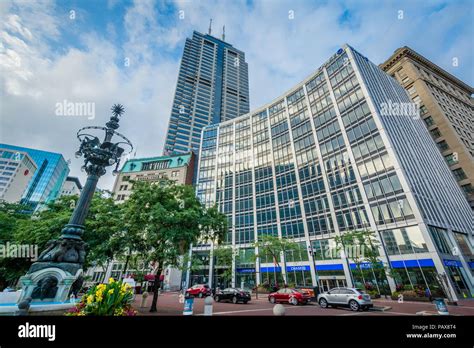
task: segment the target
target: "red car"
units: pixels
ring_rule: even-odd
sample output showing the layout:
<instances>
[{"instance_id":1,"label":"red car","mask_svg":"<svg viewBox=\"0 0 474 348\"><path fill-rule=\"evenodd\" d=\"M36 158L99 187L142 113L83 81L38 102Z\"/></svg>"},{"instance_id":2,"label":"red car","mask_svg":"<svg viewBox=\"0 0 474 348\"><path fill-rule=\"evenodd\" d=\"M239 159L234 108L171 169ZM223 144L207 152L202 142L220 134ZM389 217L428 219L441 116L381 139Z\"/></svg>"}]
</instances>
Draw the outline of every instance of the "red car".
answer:
<instances>
[{"instance_id":1,"label":"red car","mask_svg":"<svg viewBox=\"0 0 474 348\"><path fill-rule=\"evenodd\" d=\"M186 296L192 296L201 298L207 296L209 296L213 293L207 284L198 284L189 288L186 292Z\"/></svg>"},{"instance_id":2,"label":"red car","mask_svg":"<svg viewBox=\"0 0 474 348\"><path fill-rule=\"evenodd\" d=\"M302 290L290 288L283 288L279 290L268 295L268 300L272 303L283 302L287 302L293 305L303 304L307 304L310 300L310 294Z\"/></svg>"}]
</instances>

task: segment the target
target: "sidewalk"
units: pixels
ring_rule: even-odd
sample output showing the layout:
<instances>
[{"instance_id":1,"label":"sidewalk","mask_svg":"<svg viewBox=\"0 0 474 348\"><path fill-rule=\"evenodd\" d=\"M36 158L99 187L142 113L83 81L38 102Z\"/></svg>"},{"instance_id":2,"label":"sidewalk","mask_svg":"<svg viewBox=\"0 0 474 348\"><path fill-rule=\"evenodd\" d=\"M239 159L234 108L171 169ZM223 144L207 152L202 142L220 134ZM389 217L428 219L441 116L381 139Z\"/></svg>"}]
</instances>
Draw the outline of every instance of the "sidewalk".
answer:
<instances>
[{"instance_id":1,"label":"sidewalk","mask_svg":"<svg viewBox=\"0 0 474 348\"><path fill-rule=\"evenodd\" d=\"M425 312L431 314L437 314L437 310L435 304L430 302L402 301L404 302L400 303L396 300L380 298L381 299L374 299L373 301L374 305L379 306L389 306L393 308L388 312L397 313L403 313L415 315L419 312ZM463 315L474 316L474 308L473 301L470 302L463 299L462 303L458 302L458 305L447 305L449 313L452 315Z\"/></svg>"}]
</instances>

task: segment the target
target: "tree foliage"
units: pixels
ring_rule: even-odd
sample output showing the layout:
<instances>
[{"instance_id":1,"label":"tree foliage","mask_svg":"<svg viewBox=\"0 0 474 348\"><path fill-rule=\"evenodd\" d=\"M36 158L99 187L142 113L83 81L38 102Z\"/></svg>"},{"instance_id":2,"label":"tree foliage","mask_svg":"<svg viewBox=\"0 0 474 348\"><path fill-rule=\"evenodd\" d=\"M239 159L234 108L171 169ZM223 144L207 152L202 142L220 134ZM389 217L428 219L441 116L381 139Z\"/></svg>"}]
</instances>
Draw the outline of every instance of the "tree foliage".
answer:
<instances>
[{"instance_id":1,"label":"tree foliage","mask_svg":"<svg viewBox=\"0 0 474 348\"><path fill-rule=\"evenodd\" d=\"M182 257L189 249L191 245L201 241L218 241L222 240L227 230L227 221L225 216L217 211L216 207L206 208L199 202L192 187L185 185L177 185L170 181L164 180L156 183L140 182L134 183L132 194L124 205L126 229L141 231L144 240L143 251L148 257L148 261L152 262L157 265L155 275L153 302L150 311L156 311L156 307L160 282L159 278L163 269L168 266L179 267Z\"/></svg>"}]
</instances>

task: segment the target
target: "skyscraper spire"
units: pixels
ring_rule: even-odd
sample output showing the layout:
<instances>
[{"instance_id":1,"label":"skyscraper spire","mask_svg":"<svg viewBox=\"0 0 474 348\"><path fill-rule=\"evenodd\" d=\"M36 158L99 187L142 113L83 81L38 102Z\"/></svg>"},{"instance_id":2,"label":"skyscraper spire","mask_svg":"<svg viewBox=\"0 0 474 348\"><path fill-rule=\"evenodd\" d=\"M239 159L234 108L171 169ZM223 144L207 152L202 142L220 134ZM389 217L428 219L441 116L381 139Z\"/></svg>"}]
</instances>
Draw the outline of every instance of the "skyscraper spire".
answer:
<instances>
[{"instance_id":1,"label":"skyscraper spire","mask_svg":"<svg viewBox=\"0 0 474 348\"><path fill-rule=\"evenodd\" d=\"M225 41L225 24L223 27L222 41Z\"/></svg>"},{"instance_id":2,"label":"skyscraper spire","mask_svg":"<svg viewBox=\"0 0 474 348\"><path fill-rule=\"evenodd\" d=\"M208 31L209 36L210 34L211 36L212 28L212 19L211 17Z\"/></svg>"}]
</instances>

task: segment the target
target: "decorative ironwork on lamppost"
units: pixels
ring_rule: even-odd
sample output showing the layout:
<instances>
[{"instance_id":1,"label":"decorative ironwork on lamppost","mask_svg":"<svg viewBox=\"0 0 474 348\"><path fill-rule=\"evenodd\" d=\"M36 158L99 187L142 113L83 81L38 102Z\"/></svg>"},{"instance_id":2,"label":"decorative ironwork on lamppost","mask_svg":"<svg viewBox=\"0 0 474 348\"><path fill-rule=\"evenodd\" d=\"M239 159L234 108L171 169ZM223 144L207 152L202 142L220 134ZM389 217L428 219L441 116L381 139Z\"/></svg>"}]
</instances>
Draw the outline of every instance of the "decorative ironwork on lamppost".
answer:
<instances>
[{"instance_id":1,"label":"decorative ironwork on lamppost","mask_svg":"<svg viewBox=\"0 0 474 348\"><path fill-rule=\"evenodd\" d=\"M106 127L90 126L82 128L77 132L77 137L80 142L80 148L76 153L76 157L84 156L84 164L82 168L87 174L87 180L82 191L68 224L64 227L58 240L50 241L46 249L40 255L37 260L30 268L27 274L23 279L23 284L31 287L24 294L29 293L34 299L36 295L47 296L47 298L64 298L72 287L71 292L82 284L82 265L85 260L85 244L81 237L84 231L84 224L99 178L106 173L106 167L116 165L113 174L117 174L121 158L127 149L127 154L133 150L133 146L127 138L116 131L119 127L119 118L124 112L124 108L120 103L112 106L112 115L107 123ZM99 137L102 132L106 134L101 142ZM114 136L118 137L117 141L111 141ZM61 284L66 286L61 290ZM100 134L98 136L90 133ZM68 281L64 281L67 277Z\"/></svg>"}]
</instances>

